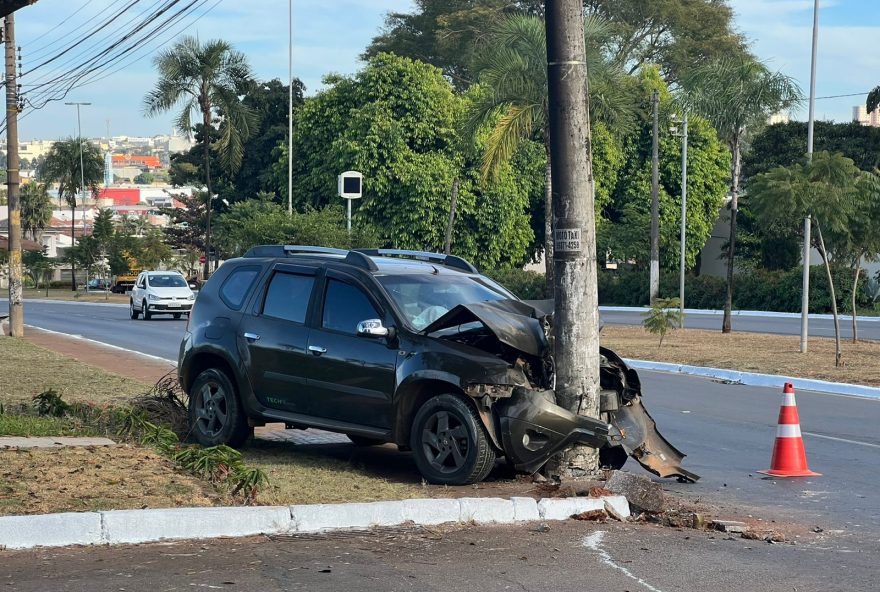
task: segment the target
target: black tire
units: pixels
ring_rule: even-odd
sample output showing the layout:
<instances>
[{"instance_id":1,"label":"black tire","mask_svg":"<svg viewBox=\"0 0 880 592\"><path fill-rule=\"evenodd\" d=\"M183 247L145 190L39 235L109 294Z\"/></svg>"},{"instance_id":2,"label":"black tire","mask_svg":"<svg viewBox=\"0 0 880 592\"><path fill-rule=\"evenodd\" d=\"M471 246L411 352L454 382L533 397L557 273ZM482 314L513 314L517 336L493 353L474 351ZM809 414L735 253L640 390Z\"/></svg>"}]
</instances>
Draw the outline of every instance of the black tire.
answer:
<instances>
[{"instance_id":1,"label":"black tire","mask_svg":"<svg viewBox=\"0 0 880 592\"><path fill-rule=\"evenodd\" d=\"M243 410L235 387L223 371L216 369L208 369L199 374L190 390L188 416L191 434L198 443L204 446L213 446L224 444L237 448L242 446L251 437L253 430L248 424L247 418Z\"/></svg>"},{"instance_id":2,"label":"black tire","mask_svg":"<svg viewBox=\"0 0 880 592\"><path fill-rule=\"evenodd\" d=\"M367 437L349 434L346 434L346 437L355 445L361 447L365 447L381 445L386 442L383 440Z\"/></svg>"},{"instance_id":3,"label":"black tire","mask_svg":"<svg viewBox=\"0 0 880 592\"><path fill-rule=\"evenodd\" d=\"M604 447L599 450L599 463L601 468L606 469L620 470L624 465L628 459L628 455L622 446L616 445L618 446L608 446Z\"/></svg>"},{"instance_id":4,"label":"black tire","mask_svg":"<svg viewBox=\"0 0 880 592\"><path fill-rule=\"evenodd\" d=\"M139 316L139 312L134 307L133 301L131 299L130 302L130 317L132 320L136 320Z\"/></svg>"},{"instance_id":5,"label":"black tire","mask_svg":"<svg viewBox=\"0 0 880 592\"><path fill-rule=\"evenodd\" d=\"M461 398L452 394L442 394L425 402L414 417L410 441L416 465L427 481L437 484L460 485L481 482L495 466L496 454L475 411Z\"/></svg>"},{"instance_id":6,"label":"black tire","mask_svg":"<svg viewBox=\"0 0 880 592\"><path fill-rule=\"evenodd\" d=\"M176 319L180 319L182 315L182 313L173 313L173 318Z\"/></svg>"},{"instance_id":7,"label":"black tire","mask_svg":"<svg viewBox=\"0 0 880 592\"><path fill-rule=\"evenodd\" d=\"M152 314L150 311L146 300L145 299L142 303L142 311L143 319L145 320L149 320L152 318Z\"/></svg>"}]
</instances>

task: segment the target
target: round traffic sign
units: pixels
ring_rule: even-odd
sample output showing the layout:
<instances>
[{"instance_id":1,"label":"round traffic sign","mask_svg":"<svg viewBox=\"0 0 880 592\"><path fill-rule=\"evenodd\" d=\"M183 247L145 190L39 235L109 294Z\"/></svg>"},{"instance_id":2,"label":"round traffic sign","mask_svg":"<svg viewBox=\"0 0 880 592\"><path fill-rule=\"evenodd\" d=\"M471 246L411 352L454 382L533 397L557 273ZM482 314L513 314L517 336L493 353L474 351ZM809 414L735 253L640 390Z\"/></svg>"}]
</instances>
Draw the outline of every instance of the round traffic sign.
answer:
<instances>
[{"instance_id":1,"label":"round traffic sign","mask_svg":"<svg viewBox=\"0 0 880 592\"><path fill-rule=\"evenodd\" d=\"M205 256L203 255L199 257L199 262L200 264L204 264L206 261L207 260Z\"/></svg>"}]
</instances>

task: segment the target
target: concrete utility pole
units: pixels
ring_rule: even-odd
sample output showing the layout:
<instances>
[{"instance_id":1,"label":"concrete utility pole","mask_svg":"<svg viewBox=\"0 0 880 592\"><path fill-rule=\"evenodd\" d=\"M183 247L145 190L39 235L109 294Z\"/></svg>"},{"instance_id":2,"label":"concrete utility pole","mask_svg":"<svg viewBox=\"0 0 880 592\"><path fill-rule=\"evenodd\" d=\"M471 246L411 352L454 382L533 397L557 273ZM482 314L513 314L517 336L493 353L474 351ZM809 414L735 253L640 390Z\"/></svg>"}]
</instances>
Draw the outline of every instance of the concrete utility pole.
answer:
<instances>
[{"instance_id":1,"label":"concrete utility pole","mask_svg":"<svg viewBox=\"0 0 880 592\"><path fill-rule=\"evenodd\" d=\"M17 125L18 105L16 71L14 25L14 14L10 14L5 17L4 28L5 55L6 111L7 135L7 152L8 228L9 304L10 336L22 337L24 333L23 328L22 266L21 227L19 196L19 149Z\"/></svg>"},{"instance_id":2,"label":"concrete utility pole","mask_svg":"<svg viewBox=\"0 0 880 592\"><path fill-rule=\"evenodd\" d=\"M594 195L590 130L588 108L588 83L585 56L583 6L581 0L546 0L546 15L550 150L553 182L554 250L555 349L556 397L559 404L575 413L595 418L599 416L599 332ZM562 477L594 472L598 464L598 451L578 446L567 451L562 462L557 468Z\"/></svg>"},{"instance_id":3,"label":"concrete utility pole","mask_svg":"<svg viewBox=\"0 0 880 592\"><path fill-rule=\"evenodd\" d=\"M292 119L293 107L293 77L292 70L293 48L292 38L293 32L293 17L292 4L293 0L289 0L289 40L288 57L289 61L288 84L289 88L288 121L288 215L292 217L293 210L292 205L292 172L293 150L293 123Z\"/></svg>"},{"instance_id":4,"label":"concrete utility pole","mask_svg":"<svg viewBox=\"0 0 880 592\"><path fill-rule=\"evenodd\" d=\"M659 294L659 146L659 133L658 110L659 96L656 90L652 94L653 126L652 137L652 188L650 266L650 277L649 300L652 306Z\"/></svg>"},{"instance_id":5,"label":"concrete utility pole","mask_svg":"<svg viewBox=\"0 0 880 592\"><path fill-rule=\"evenodd\" d=\"M802 287L802 307L800 349L801 353L806 353L808 349L809 295L809 283L811 232L811 216L807 215L804 220L803 266ZM808 124L807 149L807 160L812 161L814 130L815 89L818 31L819 0L814 0L814 13L811 58L811 69Z\"/></svg>"},{"instance_id":6,"label":"concrete utility pole","mask_svg":"<svg viewBox=\"0 0 880 592\"><path fill-rule=\"evenodd\" d=\"M80 188L83 193L83 236L85 236L86 225L85 194L83 152L81 126L80 107L91 105L91 102L65 102L65 105L76 106L77 116L77 132L80 151L80 162L81 184ZM75 205L72 209L71 234L71 250L75 243L75 213L76 209ZM76 291L76 283L75 264L71 257L72 267L71 281L72 287L72 291ZM86 280L88 282L88 273Z\"/></svg>"}]
</instances>

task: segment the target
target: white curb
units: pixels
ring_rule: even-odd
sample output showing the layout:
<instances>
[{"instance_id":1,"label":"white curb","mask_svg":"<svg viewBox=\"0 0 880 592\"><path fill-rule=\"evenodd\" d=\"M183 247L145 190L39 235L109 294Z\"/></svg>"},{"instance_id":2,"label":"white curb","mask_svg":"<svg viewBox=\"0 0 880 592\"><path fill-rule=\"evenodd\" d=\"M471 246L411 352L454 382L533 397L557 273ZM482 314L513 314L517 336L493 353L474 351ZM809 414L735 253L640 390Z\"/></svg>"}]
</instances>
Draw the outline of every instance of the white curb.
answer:
<instances>
[{"instance_id":1,"label":"white curb","mask_svg":"<svg viewBox=\"0 0 880 592\"><path fill-rule=\"evenodd\" d=\"M607 496L599 498L559 498L537 500L521 497L510 498L415 499L383 502L281 506L182 508L113 511L0 517L0 549L19 549L81 545L141 543L156 541L250 536L260 534L283 534L310 533L334 530L361 530L376 526L392 526L410 523L417 525L434 525L448 523L512 524L540 520L564 520L588 510L603 509L607 502L622 516L630 516L629 504L624 496Z\"/></svg>"},{"instance_id":2,"label":"white curb","mask_svg":"<svg viewBox=\"0 0 880 592\"><path fill-rule=\"evenodd\" d=\"M880 399L880 388L847 383L840 383L821 380L796 378L774 375L678 364L652 361L625 359L626 363L636 370L650 370L706 377L721 380L726 380L750 386L769 387L783 387L785 383L790 382L798 389L841 395L872 399Z\"/></svg>"}]
</instances>

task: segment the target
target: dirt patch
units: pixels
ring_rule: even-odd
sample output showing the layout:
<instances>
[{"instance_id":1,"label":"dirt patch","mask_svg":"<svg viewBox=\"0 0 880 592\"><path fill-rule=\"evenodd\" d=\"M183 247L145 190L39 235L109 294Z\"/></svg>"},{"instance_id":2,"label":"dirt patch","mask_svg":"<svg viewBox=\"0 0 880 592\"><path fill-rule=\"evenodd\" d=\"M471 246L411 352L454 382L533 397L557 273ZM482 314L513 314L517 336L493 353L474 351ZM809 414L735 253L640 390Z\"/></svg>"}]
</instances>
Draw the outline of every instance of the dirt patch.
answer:
<instances>
[{"instance_id":1,"label":"dirt patch","mask_svg":"<svg viewBox=\"0 0 880 592\"><path fill-rule=\"evenodd\" d=\"M602 333L602 341L604 346L627 358L711 367L795 377L880 386L880 366L876 363L880 354L880 343L861 341L854 344L850 341L842 342L842 358L844 366L834 367L834 339L811 337L808 354L799 352L800 336L773 335L738 332L727 334L716 331L689 329L671 331L665 338L662 348L658 348L658 337L639 327L605 326Z\"/></svg>"},{"instance_id":2,"label":"dirt patch","mask_svg":"<svg viewBox=\"0 0 880 592\"><path fill-rule=\"evenodd\" d=\"M177 470L172 463L151 450L139 447L118 446L111 448L88 447L45 450L4 450L0 452L0 514L30 514L59 512L219 505L227 501L208 484Z\"/></svg>"},{"instance_id":3,"label":"dirt patch","mask_svg":"<svg viewBox=\"0 0 880 592\"><path fill-rule=\"evenodd\" d=\"M106 371L73 358L20 339L0 337L0 375L3 379L0 383L0 403L30 403L32 397L51 388L59 392L66 401L85 401L97 403L124 403L133 396L146 392L150 385L146 382ZM63 349L67 347L63 340L52 338L52 349ZM125 361L116 361L115 367L119 368ZM37 332L28 331L35 337ZM132 366L131 373L137 375ZM87 349L78 344L81 349Z\"/></svg>"}]
</instances>

